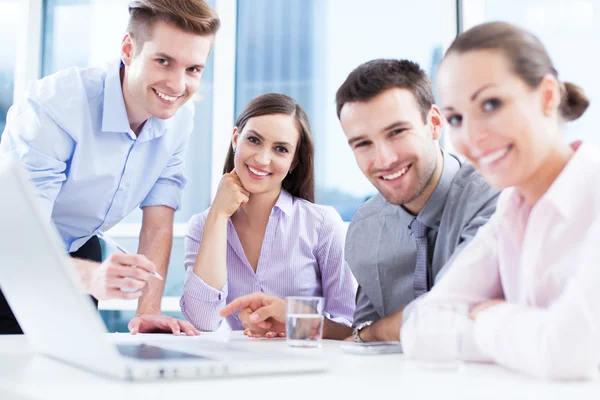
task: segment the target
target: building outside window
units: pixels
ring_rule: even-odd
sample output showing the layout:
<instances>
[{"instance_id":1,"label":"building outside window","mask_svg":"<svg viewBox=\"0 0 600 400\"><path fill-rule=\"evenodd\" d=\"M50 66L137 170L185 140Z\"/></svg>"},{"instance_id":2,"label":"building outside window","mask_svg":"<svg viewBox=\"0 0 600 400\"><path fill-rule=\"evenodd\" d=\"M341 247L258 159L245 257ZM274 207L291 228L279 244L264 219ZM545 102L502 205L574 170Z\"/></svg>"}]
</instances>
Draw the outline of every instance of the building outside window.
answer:
<instances>
[{"instance_id":1,"label":"building outside window","mask_svg":"<svg viewBox=\"0 0 600 400\"><path fill-rule=\"evenodd\" d=\"M236 87L236 116L245 104L258 95L269 92L281 92L294 98L307 111L315 138L316 158L316 197L318 203L334 206L346 222L351 219L357 207L377 192L358 168L339 123L335 109L335 92L350 72L361 63L376 58L406 58L417 62L429 73L435 70L442 56L445 43L452 39L456 33L456 19L455 2L443 0L397 1L373 0L366 3L362 0L238 0Z\"/></svg>"}]
</instances>

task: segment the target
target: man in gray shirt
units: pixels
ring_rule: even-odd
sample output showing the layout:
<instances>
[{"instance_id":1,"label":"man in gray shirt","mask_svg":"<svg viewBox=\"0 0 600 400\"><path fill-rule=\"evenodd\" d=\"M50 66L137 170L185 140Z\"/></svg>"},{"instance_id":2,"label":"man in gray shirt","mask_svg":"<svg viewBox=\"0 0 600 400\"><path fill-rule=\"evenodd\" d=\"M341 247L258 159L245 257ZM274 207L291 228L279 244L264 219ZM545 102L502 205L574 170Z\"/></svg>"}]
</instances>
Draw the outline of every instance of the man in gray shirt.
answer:
<instances>
[{"instance_id":1,"label":"man in gray shirt","mask_svg":"<svg viewBox=\"0 0 600 400\"><path fill-rule=\"evenodd\" d=\"M486 223L495 210L498 191L489 187L472 166L441 150L439 141L444 129L444 119L435 103L431 83L422 69L415 63L405 60L388 60L378 59L361 65L351 72L336 94L337 114L361 170L380 193L359 208L352 220L346 237L346 259L359 284L353 334L355 341L398 340L401 326L416 298L427 292L442 275L457 254L475 235L479 227Z\"/></svg>"}]
</instances>

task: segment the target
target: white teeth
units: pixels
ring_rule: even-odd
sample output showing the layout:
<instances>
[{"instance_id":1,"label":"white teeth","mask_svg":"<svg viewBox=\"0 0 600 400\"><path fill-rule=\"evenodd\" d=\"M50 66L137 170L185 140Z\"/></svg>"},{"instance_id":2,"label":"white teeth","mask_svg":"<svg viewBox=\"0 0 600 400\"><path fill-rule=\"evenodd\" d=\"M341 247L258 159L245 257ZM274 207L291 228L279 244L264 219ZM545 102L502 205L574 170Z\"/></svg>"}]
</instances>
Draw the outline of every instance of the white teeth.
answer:
<instances>
[{"instance_id":1,"label":"white teeth","mask_svg":"<svg viewBox=\"0 0 600 400\"><path fill-rule=\"evenodd\" d=\"M508 152L509 150L508 148L504 148L496 151L478 159L481 164L490 164L500 159L505 156Z\"/></svg>"},{"instance_id":2,"label":"white teeth","mask_svg":"<svg viewBox=\"0 0 600 400\"><path fill-rule=\"evenodd\" d=\"M253 174L260 176L266 176L270 174L266 172L261 172L249 166L248 167Z\"/></svg>"},{"instance_id":3,"label":"white teeth","mask_svg":"<svg viewBox=\"0 0 600 400\"><path fill-rule=\"evenodd\" d=\"M393 174L388 175L384 176L383 177L384 180L392 180L397 178L401 176L406 172L408 168L406 167L401 170Z\"/></svg>"},{"instance_id":4,"label":"white teeth","mask_svg":"<svg viewBox=\"0 0 600 400\"><path fill-rule=\"evenodd\" d=\"M155 89L153 89L157 95L163 99L168 101L171 102L175 101L178 98L176 97L169 96L163 93L162 93Z\"/></svg>"}]
</instances>

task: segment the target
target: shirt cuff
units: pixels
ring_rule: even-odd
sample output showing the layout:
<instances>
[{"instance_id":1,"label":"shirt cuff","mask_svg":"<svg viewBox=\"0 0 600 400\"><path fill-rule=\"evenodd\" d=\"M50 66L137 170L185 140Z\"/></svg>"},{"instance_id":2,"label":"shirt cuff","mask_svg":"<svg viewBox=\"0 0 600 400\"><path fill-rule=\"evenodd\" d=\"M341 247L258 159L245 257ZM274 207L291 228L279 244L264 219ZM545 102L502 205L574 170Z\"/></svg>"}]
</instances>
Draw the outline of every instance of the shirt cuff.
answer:
<instances>
[{"instance_id":1,"label":"shirt cuff","mask_svg":"<svg viewBox=\"0 0 600 400\"><path fill-rule=\"evenodd\" d=\"M477 317L474 324L474 328L473 332L475 341L481 353L490 357L495 358L496 339L498 334L498 328L503 325L505 320L519 310L520 306L514 304L504 303L489 308L489 309L482 311Z\"/></svg>"},{"instance_id":2,"label":"shirt cuff","mask_svg":"<svg viewBox=\"0 0 600 400\"><path fill-rule=\"evenodd\" d=\"M351 327L353 325L352 324L349 319L341 316L333 317L329 312L325 311L324 314L325 318L333 322L343 325L347 327Z\"/></svg>"},{"instance_id":3,"label":"shirt cuff","mask_svg":"<svg viewBox=\"0 0 600 400\"><path fill-rule=\"evenodd\" d=\"M188 268L186 272L186 278L184 286L184 290L188 296L201 301L209 303L217 303L225 301L227 295L228 285L226 282L221 291L209 285L194 273L192 268Z\"/></svg>"},{"instance_id":4,"label":"shirt cuff","mask_svg":"<svg viewBox=\"0 0 600 400\"><path fill-rule=\"evenodd\" d=\"M182 194L182 189L176 185L164 183L155 183L149 194L146 197L140 205L140 209L146 206L167 206L174 209L176 211L180 209Z\"/></svg>"}]
</instances>

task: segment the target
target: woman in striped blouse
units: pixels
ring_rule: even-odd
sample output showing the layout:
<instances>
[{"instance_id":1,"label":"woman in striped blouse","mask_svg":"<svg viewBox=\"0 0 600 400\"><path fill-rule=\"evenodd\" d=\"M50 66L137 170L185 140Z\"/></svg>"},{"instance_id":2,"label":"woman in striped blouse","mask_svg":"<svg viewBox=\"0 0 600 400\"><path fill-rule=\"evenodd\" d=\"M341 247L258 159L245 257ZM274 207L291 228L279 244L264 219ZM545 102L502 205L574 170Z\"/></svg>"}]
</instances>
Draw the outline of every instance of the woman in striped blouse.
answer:
<instances>
[{"instance_id":1,"label":"woman in striped blouse","mask_svg":"<svg viewBox=\"0 0 600 400\"><path fill-rule=\"evenodd\" d=\"M252 100L237 118L224 169L224 174L211 207L190 220L185 242L186 279L180 303L183 315L197 328L203 331L213 331L221 325L220 309L237 297L256 292L263 292L282 300L286 296L323 296L325 300L325 323L323 329L324 337L343 339L349 335L354 309L355 283L344 257L345 226L334 208L314 204L314 149L306 113L292 98L279 94L266 94ZM266 329L252 323L249 318L254 310L248 308L226 318L232 329L245 329L246 334L257 337L284 336L286 327L276 323Z\"/></svg>"}]
</instances>

